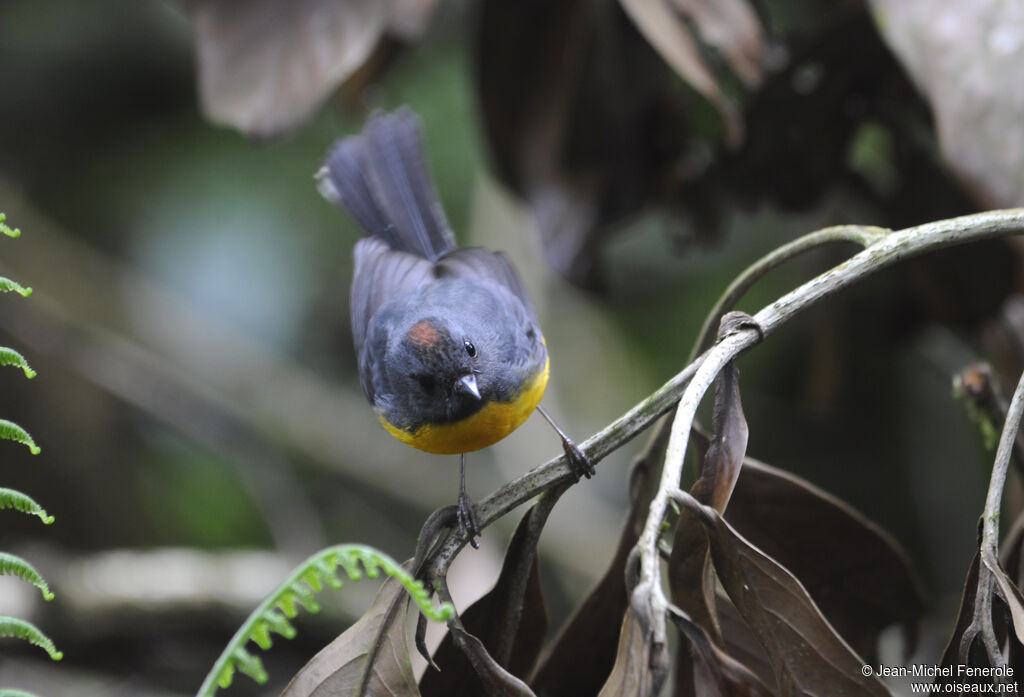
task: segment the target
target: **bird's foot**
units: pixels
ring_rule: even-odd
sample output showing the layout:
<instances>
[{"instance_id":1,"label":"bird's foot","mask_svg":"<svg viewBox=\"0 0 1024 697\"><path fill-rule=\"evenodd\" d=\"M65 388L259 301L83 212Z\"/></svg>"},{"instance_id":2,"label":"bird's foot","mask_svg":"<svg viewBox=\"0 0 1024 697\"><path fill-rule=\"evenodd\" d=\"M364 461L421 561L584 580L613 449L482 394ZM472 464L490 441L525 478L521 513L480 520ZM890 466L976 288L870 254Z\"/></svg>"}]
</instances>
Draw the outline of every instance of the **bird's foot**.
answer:
<instances>
[{"instance_id":1,"label":"bird's foot","mask_svg":"<svg viewBox=\"0 0 1024 697\"><path fill-rule=\"evenodd\" d=\"M469 542L474 549L479 549L479 543L475 538L481 535L479 524L477 517L475 504L465 491L460 491L457 504L457 519L460 531L468 536Z\"/></svg>"},{"instance_id":2,"label":"bird's foot","mask_svg":"<svg viewBox=\"0 0 1024 697\"><path fill-rule=\"evenodd\" d=\"M562 436L562 446L571 470L575 476L577 481L582 477L591 478L596 472L595 467L586 456L569 437Z\"/></svg>"}]
</instances>

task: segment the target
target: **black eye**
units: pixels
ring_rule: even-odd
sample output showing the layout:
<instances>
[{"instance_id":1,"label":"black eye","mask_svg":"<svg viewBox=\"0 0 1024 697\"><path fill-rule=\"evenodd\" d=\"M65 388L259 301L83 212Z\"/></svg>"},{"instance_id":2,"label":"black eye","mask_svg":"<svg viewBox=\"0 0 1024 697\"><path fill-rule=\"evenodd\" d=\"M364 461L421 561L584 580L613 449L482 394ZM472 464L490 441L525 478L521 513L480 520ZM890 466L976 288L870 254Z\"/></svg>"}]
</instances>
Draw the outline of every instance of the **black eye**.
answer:
<instances>
[{"instance_id":1,"label":"black eye","mask_svg":"<svg viewBox=\"0 0 1024 697\"><path fill-rule=\"evenodd\" d=\"M475 357L477 352L475 347L470 341L464 341L464 347L467 353L471 358Z\"/></svg>"},{"instance_id":2,"label":"black eye","mask_svg":"<svg viewBox=\"0 0 1024 697\"><path fill-rule=\"evenodd\" d=\"M413 376L419 384L422 389L427 393L433 393L436 387L436 380L432 375L426 374L418 374Z\"/></svg>"}]
</instances>

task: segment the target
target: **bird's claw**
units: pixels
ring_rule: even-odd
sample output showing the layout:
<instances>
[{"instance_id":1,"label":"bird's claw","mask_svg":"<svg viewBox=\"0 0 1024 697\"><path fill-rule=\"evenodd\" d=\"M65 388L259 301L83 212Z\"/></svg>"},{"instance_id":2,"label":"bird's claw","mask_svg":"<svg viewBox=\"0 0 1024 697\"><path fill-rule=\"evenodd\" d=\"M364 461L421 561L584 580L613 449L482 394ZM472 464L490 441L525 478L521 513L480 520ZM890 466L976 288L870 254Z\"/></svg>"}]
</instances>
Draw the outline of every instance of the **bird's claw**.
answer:
<instances>
[{"instance_id":1,"label":"bird's claw","mask_svg":"<svg viewBox=\"0 0 1024 697\"><path fill-rule=\"evenodd\" d=\"M463 491L458 495L457 510L457 519L460 531L467 535L471 546L475 549L479 549L479 543L475 538L480 536L481 532L477 518L475 505L469 496Z\"/></svg>"},{"instance_id":2,"label":"bird's claw","mask_svg":"<svg viewBox=\"0 0 1024 697\"><path fill-rule=\"evenodd\" d=\"M577 481L582 477L591 478L596 472L595 467L586 456L576 445L572 440L567 437L563 437L562 442L564 452L571 470L575 476Z\"/></svg>"}]
</instances>

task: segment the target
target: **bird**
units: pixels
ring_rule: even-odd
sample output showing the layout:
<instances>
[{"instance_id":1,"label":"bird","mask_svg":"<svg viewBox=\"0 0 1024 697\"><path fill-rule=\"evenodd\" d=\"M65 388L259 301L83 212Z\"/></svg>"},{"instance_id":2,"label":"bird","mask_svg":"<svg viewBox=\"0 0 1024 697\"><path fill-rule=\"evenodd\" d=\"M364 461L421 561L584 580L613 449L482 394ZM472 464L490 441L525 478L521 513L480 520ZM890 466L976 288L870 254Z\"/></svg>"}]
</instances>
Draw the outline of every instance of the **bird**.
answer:
<instances>
[{"instance_id":1,"label":"bird","mask_svg":"<svg viewBox=\"0 0 1024 697\"><path fill-rule=\"evenodd\" d=\"M513 265L505 254L480 247L458 247L439 200L424 154L420 118L406 106L391 112L375 111L360 133L335 141L315 177L320 194L348 212L365 233L355 246L350 306L351 324L361 386L385 431L407 445L434 454L459 454L460 468L456 518L474 548L481 533L475 508L465 483L466 454L489 446L513 432L537 409L557 432L575 478L593 476L594 466L540 405L550 374L550 359L533 304Z\"/></svg>"}]
</instances>

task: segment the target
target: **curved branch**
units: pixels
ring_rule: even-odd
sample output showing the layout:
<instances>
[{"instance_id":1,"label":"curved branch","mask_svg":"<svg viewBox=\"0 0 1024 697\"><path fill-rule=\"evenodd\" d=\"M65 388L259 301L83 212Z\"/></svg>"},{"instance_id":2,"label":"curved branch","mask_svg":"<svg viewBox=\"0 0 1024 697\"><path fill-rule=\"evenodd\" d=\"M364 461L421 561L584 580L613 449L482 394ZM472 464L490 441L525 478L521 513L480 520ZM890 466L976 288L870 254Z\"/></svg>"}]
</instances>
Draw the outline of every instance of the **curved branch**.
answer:
<instances>
[{"instance_id":1,"label":"curved branch","mask_svg":"<svg viewBox=\"0 0 1024 697\"><path fill-rule=\"evenodd\" d=\"M909 228L880 237L862 251L763 308L752 319L757 328L742 328L722 340L705 354L695 377L686 388L677 411L658 491L651 503L647 521L637 546L641 561L641 584L652 589L652 595L647 600L655 609L664 604L664 598L658 578L658 540L668 503L680 481L686 448L697 406L723 366L762 338L766 338L781 326L815 304L871 274L909 257L961 243L1024 232L1024 208L970 215Z\"/></svg>"},{"instance_id":2,"label":"curved branch","mask_svg":"<svg viewBox=\"0 0 1024 697\"><path fill-rule=\"evenodd\" d=\"M685 388L692 394L686 399L699 401L705 390L695 385L687 386L703 361L714 358L707 372L714 370L711 366L723 364L757 342L759 333L765 337L802 312L838 291L857 282L868 275L912 256L963 243L1024 232L1024 208L976 214L917 226L884 235L867 233L874 240L864 250L780 298L757 313L753 318L760 330L744 330L730 336L690 364L649 397L635 406L613 423L580 445L581 450L595 464L644 430L659 416L671 408ZM482 528L539 493L573 477L563 455L539 466L500 488L478 504L478 515ZM677 443L671 463L667 460L662 482L672 481L671 489L661 488L651 504L647 528L654 532L641 537L639 545L643 562L652 578L651 568L656 562L657 531L663 519L669 493L677 487L682 466L681 451L685 451L685 440ZM454 530L431 556L425 567L426 575L435 577L444 574L451 562L467 541L464 535ZM693 418L684 416L685 428L677 428L688 435Z\"/></svg>"},{"instance_id":3,"label":"curved branch","mask_svg":"<svg viewBox=\"0 0 1024 697\"><path fill-rule=\"evenodd\" d=\"M891 232L889 229L871 226L843 225L821 229L803 236L772 251L745 269L729 286L706 317L688 361L691 362L711 345L720 318L733 307L756 282L788 260L829 243L840 242L856 243L866 248Z\"/></svg>"}]
</instances>

